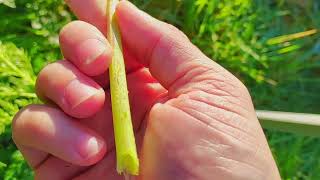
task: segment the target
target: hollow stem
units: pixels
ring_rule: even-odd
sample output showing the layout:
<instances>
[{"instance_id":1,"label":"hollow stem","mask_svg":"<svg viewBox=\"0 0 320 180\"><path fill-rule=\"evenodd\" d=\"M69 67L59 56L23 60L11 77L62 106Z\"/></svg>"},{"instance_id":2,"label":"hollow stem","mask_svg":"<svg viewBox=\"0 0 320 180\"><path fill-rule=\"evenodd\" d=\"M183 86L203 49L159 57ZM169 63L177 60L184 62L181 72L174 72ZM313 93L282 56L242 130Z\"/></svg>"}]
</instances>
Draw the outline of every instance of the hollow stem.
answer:
<instances>
[{"instance_id":1,"label":"hollow stem","mask_svg":"<svg viewBox=\"0 0 320 180\"><path fill-rule=\"evenodd\" d=\"M118 0L107 0L107 12L108 18L110 23L108 29L108 39L113 48L113 55L111 64L109 68L110 85L112 108L113 120L115 139L116 150L117 168L118 173L121 174L125 172L133 175L137 175L139 171L139 161L137 155L134 133L131 118L126 77L125 66L124 62L122 46L121 41L121 37L118 26L116 17L114 14L116 5L118 2Z\"/></svg>"}]
</instances>

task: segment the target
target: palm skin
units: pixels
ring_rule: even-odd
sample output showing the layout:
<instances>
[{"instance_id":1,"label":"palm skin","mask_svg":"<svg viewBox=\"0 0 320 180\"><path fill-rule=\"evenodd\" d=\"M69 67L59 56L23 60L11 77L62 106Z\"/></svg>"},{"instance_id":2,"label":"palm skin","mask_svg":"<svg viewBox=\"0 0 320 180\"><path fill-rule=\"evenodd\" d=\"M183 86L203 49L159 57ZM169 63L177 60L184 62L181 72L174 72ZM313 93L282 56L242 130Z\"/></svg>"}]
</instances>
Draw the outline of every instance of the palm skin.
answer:
<instances>
[{"instance_id":1,"label":"palm skin","mask_svg":"<svg viewBox=\"0 0 320 180\"><path fill-rule=\"evenodd\" d=\"M262 130L257 120L249 93L243 84L231 74L206 56L192 44L181 32L169 25L156 20L140 11L128 2L121 2L116 9L122 35L127 69L127 77L132 115L140 161L140 174L137 179L151 180L187 179L279 179L279 175ZM60 40L62 51L66 59L47 66L39 75L37 82L37 92L41 98L57 105L30 105L16 115L13 124L13 139L34 171L36 179L124 179L116 173L114 141L109 90L106 71L110 62L112 51L101 33L90 24L95 25L102 33L106 31L102 27L106 27L103 14L97 7L104 6L95 1L73 0L67 2L79 18L92 24L79 21L69 24L61 31ZM104 52L98 56L92 56L93 52L97 53L99 45ZM102 13L97 17L89 16L90 13L95 15ZM80 61L84 56L86 63Z\"/></svg>"}]
</instances>

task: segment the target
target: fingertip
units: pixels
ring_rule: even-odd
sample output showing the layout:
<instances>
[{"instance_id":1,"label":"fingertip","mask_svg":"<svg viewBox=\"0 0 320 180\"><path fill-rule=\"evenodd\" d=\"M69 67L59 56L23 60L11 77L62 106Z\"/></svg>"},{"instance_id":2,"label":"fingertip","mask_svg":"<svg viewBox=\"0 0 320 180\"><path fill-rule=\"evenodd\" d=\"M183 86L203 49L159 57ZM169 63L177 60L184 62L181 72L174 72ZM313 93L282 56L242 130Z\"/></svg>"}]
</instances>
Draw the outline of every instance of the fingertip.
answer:
<instances>
[{"instance_id":1,"label":"fingertip","mask_svg":"<svg viewBox=\"0 0 320 180\"><path fill-rule=\"evenodd\" d=\"M112 58L112 48L104 36L97 28L90 24L82 21L74 21L64 26L60 33L59 39L62 53L66 59L70 61L76 66L84 73L90 76L96 76L105 72L108 68Z\"/></svg>"},{"instance_id":2,"label":"fingertip","mask_svg":"<svg viewBox=\"0 0 320 180\"><path fill-rule=\"evenodd\" d=\"M13 126L13 138L18 146L25 146L37 151L51 154L61 159L76 165L85 166L93 165L103 158L106 153L107 149L105 140L96 132L68 116L61 111L60 110L43 105L30 105L20 111L20 112L15 119Z\"/></svg>"},{"instance_id":3,"label":"fingertip","mask_svg":"<svg viewBox=\"0 0 320 180\"><path fill-rule=\"evenodd\" d=\"M80 166L88 166L92 165L96 163L102 159L106 153L107 149L106 144L102 138L98 137L88 136L89 137L84 137L81 142L77 142L79 143L77 148L79 148L77 150L81 159L81 160L79 163Z\"/></svg>"},{"instance_id":4,"label":"fingertip","mask_svg":"<svg viewBox=\"0 0 320 180\"><path fill-rule=\"evenodd\" d=\"M23 132L21 131L22 127L21 129L23 122L20 121L23 121L25 112L29 110L29 109L33 109L36 105L27 105L27 106L23 108L18 112L15 115L12 120L11 126L12 130L12 138L15 143L16 144L20 144L18 136L19 137Z\"/></svg>"}]
</instances>

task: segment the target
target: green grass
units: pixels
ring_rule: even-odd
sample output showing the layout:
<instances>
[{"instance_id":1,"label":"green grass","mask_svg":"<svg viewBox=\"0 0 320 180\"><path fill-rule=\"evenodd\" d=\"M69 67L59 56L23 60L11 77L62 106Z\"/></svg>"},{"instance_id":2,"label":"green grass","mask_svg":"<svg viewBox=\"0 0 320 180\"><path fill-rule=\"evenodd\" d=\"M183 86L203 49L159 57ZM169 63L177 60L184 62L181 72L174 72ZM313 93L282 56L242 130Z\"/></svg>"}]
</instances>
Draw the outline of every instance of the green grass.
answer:
<instances>
[{"instance_id":1,"label":"green grass","mask_svg":"<svg viewBox=\"0 0 320 180\"><path fill-rule=\"evenodd\" d=\"M252 95L255 105L258 109L313 113L320 113L320 48L320 32L294 38L291 34L303 32L314 29L320 30L320 3L316 0L303 1L299 0L238 0L234 1L222 0L188 0L184 1L168 0L134 0L133 2L153 15L162 20L172 23L185 32L194 43L198 46L210 57L221 64L238 77L247 85ZM33 86L36 75L43 66L61 57L57 40L59 29L74 18L63 3L59 0L40 0L36 1L20 0L15 2L15 8L12 0L5 0L6 5L0 3L0 76L0 179L29 179L33 176L11 140L10 122L15 112L26 104L36 102ZM289 180L302 179L320 179L319 171L320 167L320 138L313 138L266 130L266 134L283 179Z\"/></svg>"}]
</instances>

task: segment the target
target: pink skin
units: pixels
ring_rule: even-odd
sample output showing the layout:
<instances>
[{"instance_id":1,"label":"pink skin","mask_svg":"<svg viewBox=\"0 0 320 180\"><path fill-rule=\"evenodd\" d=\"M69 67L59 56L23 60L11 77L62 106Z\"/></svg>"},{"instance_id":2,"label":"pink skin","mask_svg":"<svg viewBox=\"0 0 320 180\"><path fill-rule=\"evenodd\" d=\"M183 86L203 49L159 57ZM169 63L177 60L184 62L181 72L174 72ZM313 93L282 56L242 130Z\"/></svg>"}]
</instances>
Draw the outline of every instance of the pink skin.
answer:
<instances>
[{"instance_id":1,"label":"pink skin","mask_svg":"<svg viewBox=\"0 0 320 180\"><path fill-rule=\"evenodd\" d=\"M130 100L140 160L140 174L137 179L149 180L190 179L255 179L281 179L262 130L256 117L250 96L245 86L229 72L204 55L199 49L192 45L184 34L172 26L157 20L139 10L127 1L122 1L117 7L116 11L123 40ZM37 81L37 94L51 105L30 105L19 112L15 117L13 123L13 139L29 164L35 170L35 179L53 180L68 179L124 179L116 173L114 141L107 71L112 55L112 49L103 34L107 33L104 13L105 1L69 0L68 4L81 21L72 22L63 29L60 34L61 49L66 59L49 65L42 70Z\"/></svg>"}]
</instances>

